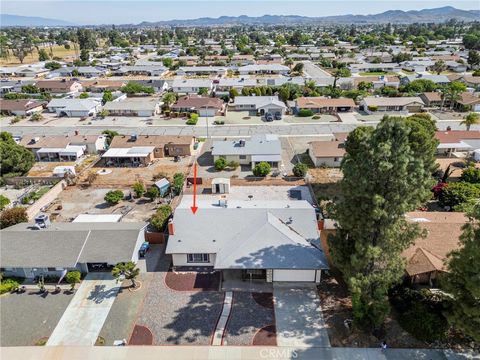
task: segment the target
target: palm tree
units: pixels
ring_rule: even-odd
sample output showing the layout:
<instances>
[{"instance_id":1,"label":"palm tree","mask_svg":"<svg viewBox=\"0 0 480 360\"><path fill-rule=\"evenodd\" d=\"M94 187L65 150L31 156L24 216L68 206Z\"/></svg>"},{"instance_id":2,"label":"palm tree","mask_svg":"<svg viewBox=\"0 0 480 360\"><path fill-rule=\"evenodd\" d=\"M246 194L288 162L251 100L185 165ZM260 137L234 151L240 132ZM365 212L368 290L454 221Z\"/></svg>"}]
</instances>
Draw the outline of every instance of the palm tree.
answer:
<instances>
[{"instance_id":1,"label":"palm tree","mask_svg":"<svg viewBox=\"0 0 480 360\"><path fill-rule=\"evenodd\" d=\"M472 125L476 125L480 123L480 114L475 112L472 112L470 113L464 117L464 120L459 124L467 126L466 127L467 131L470 131L470 129Z\"/></svg>"},{"instance_id":2,"label":"palm tree","mask_svg":"<svg viewBox=\"0 0 480 360\"><path fill-rule=\"evenodd\" d=\"M432 70L436 72L438 76L439 75L444 71L447 70L447 66L445 62L442 60L437 60L432 67Z\"/></svg>"},{"instance_id":3,"label":"palm tree","mask_svg":"<svg viewBox=\"0 0 480 360\"><path fill-rule=\"evenodd\" d=\"M122 277L131 281L132 282L132 286L134 289L137 285L135 280L138 276L140 273L140 269L136 267L135 263L131 261L127 262L123 262L117 263L117 264L112 270L112 276L117 279L117 281L121 279Z\"/></svg>"}]
</instances>

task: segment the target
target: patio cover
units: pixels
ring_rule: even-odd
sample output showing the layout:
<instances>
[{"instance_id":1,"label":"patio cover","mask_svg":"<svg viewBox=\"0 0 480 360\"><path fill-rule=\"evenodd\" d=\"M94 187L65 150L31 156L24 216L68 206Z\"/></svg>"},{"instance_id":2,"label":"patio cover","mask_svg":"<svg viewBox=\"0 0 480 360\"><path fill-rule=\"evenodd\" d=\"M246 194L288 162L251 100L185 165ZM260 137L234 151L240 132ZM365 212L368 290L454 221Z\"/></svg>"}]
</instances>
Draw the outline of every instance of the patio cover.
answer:
<instances>
[{"instance_id":1,"label":"patio cover","mask_svg":"<svg viewBox=\"0 0 480 360\"><path fill-rule=\"evenodd\" d=\"M252 155L252 159L251 157L252 162L281 162L282 158L281 159L281 155Z\"/></svg>"},{"instance_id":2,"label":"patio cover","mask_svg":"<svg viewBox=\"0 0 480 360\"><path fill-rule=\"evenodd\" d=\"M142 157L146 157L154 151L155 147L151 146L152 147L143 147L121 148L111 148L105 152L102 157L107 158L121 158Z\"/></svg>"}]
</instances>

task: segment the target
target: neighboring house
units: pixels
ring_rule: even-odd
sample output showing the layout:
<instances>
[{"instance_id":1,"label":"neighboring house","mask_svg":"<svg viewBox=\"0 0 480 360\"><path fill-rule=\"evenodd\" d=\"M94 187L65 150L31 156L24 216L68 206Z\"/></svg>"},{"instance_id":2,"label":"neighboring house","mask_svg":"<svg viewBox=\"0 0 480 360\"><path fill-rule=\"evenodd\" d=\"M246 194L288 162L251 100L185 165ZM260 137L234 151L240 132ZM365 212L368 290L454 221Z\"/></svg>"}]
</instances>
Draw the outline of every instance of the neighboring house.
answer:
<instances>
[{"instance_id":1,"label":"neighboring house","mask_svg":"<svg viewBox=\"0 0 480 360\"><path fill-rule=\"evenodd\" d=\"M418 75L409 75L401 78L401 79L400 83L403 85L407 85L413 81L418 80L428 80L433 82L437 85L446 85L450 82L449 78L445 75L436 75L420 74Z\"/></svg>"},{"instance_id":2,"label":"neighboring house","mask_svg":"<svg viewBox=\"0 0 480 360\"><path fill-rule=\"evenodd\" d=\"M47 104L47 108L49 112L54 112L60 117L64 116L69 117L80 117L95 116L99 110L101 105L99 101L90 99L74 99L63 98L59 99L53 99Z\"/></svg>"},{"instance_id":3,"label":"neighboring house","mask_svg":"<svg viewBox=\"0 0 480 360\"><path fill-rule=\"evenodd\" d=\"M154 88L155 92L158 93L162 93L168 90L169 89L169 85L167 81L166 80L156 79L148 79L146 80L132 80L132 82L135 82L140 84L143 86L151 87Z\"/></svg>"},{"instance_id":4,"label":"neighboring house","mask_svg":"<svg viewBox=\"0 0 480 360\"><path fill-rule=\"evenodd\" d=\"M382 75L380 76L371 76L353 77L352 79L354 83L354 88L358 88L359 84L363 82L364 83L370 83L373 85L373 89L380 89L384 87L389 87L398 88L400 84L400 80L398 76L392 76L390 75L386 76Z\"/></svg>"},{"instance_id":5,"label":"neighboring house","mask_svg":"<svg viewBox=\"0 0 480 360\"><path fill-rule=\"evenodd\" d=\"M99 79L97 80L85 80L81 81L82 86L85 91L98 93L106 91L106 90L111 91L119 91L122 87L126 85L126 82L122 80L115 80Z\"/></svg>"},{"instance_id":6,"label":"neighboring house","mask_svg":"<svg viewBox=\"0 0 480 360\"><path fill-rule=\"evenodd\" d=\"M435 64L435 61L429 60L413 60L411 61L406 61L401 63L401 67L406 70L411 71L418 73L423 73L425 72L431 67Z\"/></svg>"},{"instance_id":7,"label":"neighboring house","mask_svg":"<svg viewBox=\"0 0 480 360\"><path fill-rule=\"evenodd\" d=\"M174 136L152 135L138 135L134 134L130 136L120 135L113 138L108 150L102 156L107 166L145 166L152 162L157 158L180 156L187 156L192 155L195 138L191 136Z\"/></svg>"},{"instance_id":8,"label":"neighboring house","mask_svg":"<svg viewBox=\"0 0 480 360\"><path fill-rule=\"evenodd\" d=\"M107 102L103 107L104 110L107 110L109 116L136 116L145 117L154 116L160 112L160 106L161 104L158 99L144 98L128 98L121 101L111 102Z\"/></svg>"},{"instance_id":9,"label":"neighboring house","mask_svg":"<svg viewBox=\"0 0 480 360\"><path fill-rule=\"evenodd\" d=\"M322 88L330 87L334 85L335 81L334 77L330 76L326 76L322 77L318 77L309 79L315 82L315 86L324 89ZM357 78L350 78L346 77L348 78L338 78L336 84L337 87L342 90L349 90L353 88L354 86L354 80ZM363 79L363 77L359 77L359 79Z\"/></svg>"},{"instance_id":10,"label":"neighboring house","mask_svg":"<svg viewBox=\"0 0 480 360\"><path fill-rule=\"evenodd\" d=\"M312 97L301 97L296 99L295 111L297 112L301 110L310 110L316 113L329 113L348 112L352 111L356 107L355 103L352 99L348 98L338 98Z\"/></svg>"},{"instance_id":11,"label":"neighboring house","mask_svg":"<svg viewBox=\"0 0 480 360\"><path fill-rule=\"evenodd\" d=\"M426 237L420 237L406 250L402 254L406 261L405 272L407 277L412 284L426 284L431 286L435 285L440 277L447 271L446 262L447 254L460 247L459 238L462 233L462 228L468 220L464 213L452 212L415 212L407 214L407 219L413 222L417 222L422 230L426 230Z\"/></svg>"},{"instance_id":12,"label":"neighboring house","mask_svg":"<svg viewBox=\"0 0 480 360\"><path fill-rule=\"evenodd\" d=\"M447 156L451 156L453 153L460 152L468 153L480 148L480 131L471 131L452 130L448 131L438 131L434 134L439 143L437 147L437 153L441 155Z\"/></svg>"},{"instance_id":13,"label":"neighboring house","mask_svg":"<svg viewBox=\"0 0 480 360\"><path fill-rule=\"evenodd\" d=\"M362 63L360 64L350 64L349 67L350 71L351 69L352 74L357 74L363 72L399 72L401 69L400 65L395 63L380 63L376 64L370 63Z\"/></svg>"},{"instance_id":14,"label":"neighboring house","mask_svg":"<svg viewBox=\"0 0 480 360\"><path fill-rule=\"evenodd\" d=\"M4 115L14 115L25 116L30 115L34 113L42 112L46 103L47 102L26 99L8 100L0 99L0 113Z\"/></svg>"},{"instance_id":15,"label":"neighboring house","mask_svg":"<svg viewBox=\"0 0 480 360\"><path fill-rule=\"evenodd\" d=\"M421 94L420 93L420 97L424 102L427 107L440 107L442 106L442 102L441 93L437 92L425 92ZM443 105L446 106L446 100Z\"/></svg>"},{"instance_id":16,"label":"neighboring house","mask_svg":"<svg viewBox=\"0 0 480 360\"><path fill-rule=\"evenodd\" d=\"M225 107L223 100L216 98L207 97L203 97L198 95L190 95L179 98L176 103L169 107L171 110L177 112L197 113L201 116L208 116L210 117L218 115L222 115Z\"/></svg>"},{"instance_id":17,"label":"neighboring house","mask_svg":"<svg viewBox=\"0 0 480 360\"><path fill-rule=\"evenodd\" d=\"M305 78L299 76L297 77L266 77L258 78L257 81L257 86L281 86L285 84L293 84L301 86L305 86Z\"/></svg>"},{"instance_id":18,"label":"neighboring house","mask_svg":"<svg viewBox=\"0 0 480 360\"><path fill-rule=\"evenodd\" d=\"M258 114L263 115L269 113L280 113L283 115L285 112L287 107L283 102L278 99L278 96L236 96L234 100L233 104L231 104L232 109L236 111L247 111L254 115Z\"/></svg>"},{"instance_id":19,"label":"neighboring house","mask_svg":"<svg viewBox=\"0 0 480 360\"><path fill-rule=\"evenodd\" d=\"M249 140L233 140L213 141L212 154L215 161L220 158L224 158L228 162L233 161L237 162L241 165L250 165L252 170L258 162L267 162L274 168L278 168L282 162L282 152L280 140L277 135L269 134L260 134L258 135L253 135Z\"/></svg>"},{"instance_id":20,"label":"neighboring house","mask_svg":"<svg viewBox=\"0 0 480 360\"><path fill-rule=\"evenodd\" d=\"M279 74L286 75L290 72L290 68L286 66L278 64L258 64L254 65L248 65L237 68L240 75L257 74Z\"/></svg>"},{"instance_id":21,"label":"neighboring house","mask_svg":"<svg viewBox=\"0 0 480 360\"><path fill-rule=\"evenodd\" d=\"M2 267L1 271L7 276L14 276L32 279L38 276L61 276L64 270L77 270L85 274L94 270L99 266L108 271L119 262L138 261L138 250L145 240L144 233L147 224L130 222L94 222L90 223L80 222L61 222L39 229L33 223L21 223L7 228L0 231L0 262Z\"/></svg>"},{"instance_id":22,"label":"neighboring house","mask_svg":"<svg viewBox=\"0 0 480 360\"><path fill-rule=\"evenodd\" d=\"M23 65L25 66L14 67L10 67L0 68L0 74L6 76L23 77L34 78L46 75L51 71L40 66L30 65Z\"/></svg>"},{"instance_id":23,"label":"neighboring house","mask_svg":"<svg viewBox=\"0 0 480 360\"><path fill-rule=\"evenodd\" d=\"M223 76L227 74L227 68L225 67L213 66L192 66L188 67L181 67L176 71L177 75L184 76L199 76L206 75Z\"/></svg>"},{"instance_id":24,"label":"neighboring house","mask_svg":"<svg viewBox=\"0 0 480 360\"><path fill-rule=\"evenodd\" d=\"M200 89L204 88L208 89L209 94L214 88L212 80L208 79L175 79L172 84L171 88L172 88L173 92L181 94L197 94Z\"/></svg>"},{"instance_id":25,"label":"neighboring house","mask_svg":"<svg viewBox=\"0 0 480 360\"><path fill-rule=\"evenodd\" d=\"M73 80L69 80L64 79L60 80L43 80L39 81L35 84L40 91L49 93L58 94L62 94L80 92L82 91L82 86L80 82Z\"/></svg>"},{"instance_id":26,"label":"neighboring house","mask_svg":"<svg viewBox=\"0 0 480 360\"><path fill-rule=\"evenodd\" d=\"M168 69L162 65L134 65L132 66L123 66L118 69L113 71L113 74L121 76L130 75L137 75L158 76L162 76L168 73Z\"/></svg>"},{"instance_id":27,"label":"neighboring house","mask_svg":"<svg viewBox=\"0 0 480 360\"><path fill-rule=\"evenodd\" d=\"M456 62L458 61L445 61L445 65L446 64L448 69L458 73L461 73L467 71L468 67L467 64Z\"/></svg>"},{"instance_id":28,"label":"neighboring house","mask_svg":"<svg viewBox=\"0 0 480 360\"><path fill-rule=\"evenodd\" d=\"M370 96L363 99L360 104L360 109L368 113L381 112L399 112L410 113L419 112L423 109L424 105L423 100L419 97L380 97Z\"/></svg>"},{"instance_id":29,"label":"neighboring house","mask_svg":"<svg viewBox=\"0 0 480 360\"><path fill-rule=\"evenodd\" d=\"M480 97L477 95L467 92L465 92L461 94L459 99L454 101L454 108L460 111L469 111L480 112Z\"/></svg>"},{"instance_id":30,"label":"neighboring house","mask_svg":"<svg viewBox=\"0 0 480 360\"><path fill-rule=\"evenodd\" d=\"M74 76L75 70L78 75L79 76L88 78L105 76L107 72L105 69L98 68L91 66L80 66L78 67L63 67L54 71L54 73L56 73L64 77L69 77Z\"/></svg>"},{"instance_id":31,"label":"neighboring house","mask_svg":"<svg viewBox=\"0 0 480 360\"><path fill-rule=\"evenodd\" d=\"M210 200L198 201L199 211L194 215L190 209L191 199L185 196L175 211L173 220L169 225L169 239L165 254L171 254L173 265L176 269L189 268L208 268L222 272L225 277L249 280L253 279L265 282L301 282L320 283L322 270L328 269L328 265L320 244L317 220L314 208L306 200L280 201L227 201L217 203ZM215 223L212 227L212 218Z\"/></svg>"},{"instance_id":32,"label":"neighboring house","mask_svg":"<svg viewBox=\"0 0 480 360\"><path fill-rule=\"evenodd\" d=\"M20 140L19 144L32 151L38 161L75 161L82 157L85 153L95 154L106 149L106 138L102 135L81 135L77 134L72 136L55 136L33 137L24 137Z\"/></svg>"},{"instance_id":33,"label":"neighboring house","mask_svg":"<svg viewBox=\"0 0 480 360\"><path fill-rule=\"evenodd\" d=\"M341 162L343 159L345 152L344 141L313 141L309 143L308 153L312 161L316 167L326 166L331 167L340 167Z\"/></svg>"},{"instance_id":34,"label":"neighboring house","mask_svg":"<svg viewBox=\"0 0 480 360\"><path fill-rule=\"evenodd\" d=\"M449 75L449 79L452 81L459 81L464 83L469 87L473 88L474 89L480 89L480 76L465 75L461 75L455 74L453 75Z\"/></svg>"},{"instance_id":35,"label":"neighboring house","mask_svg":"<svg viewBox=\"0 0 480 360\"><path fill-rule=\"evenodd\" d=\"M222 78L218 80L217 79L215 92L216 96L229 95L230 90L235 89L240 94L244 87L256 87L257 83L256 79L244 78Z\"/></svg>"}]
</instances>

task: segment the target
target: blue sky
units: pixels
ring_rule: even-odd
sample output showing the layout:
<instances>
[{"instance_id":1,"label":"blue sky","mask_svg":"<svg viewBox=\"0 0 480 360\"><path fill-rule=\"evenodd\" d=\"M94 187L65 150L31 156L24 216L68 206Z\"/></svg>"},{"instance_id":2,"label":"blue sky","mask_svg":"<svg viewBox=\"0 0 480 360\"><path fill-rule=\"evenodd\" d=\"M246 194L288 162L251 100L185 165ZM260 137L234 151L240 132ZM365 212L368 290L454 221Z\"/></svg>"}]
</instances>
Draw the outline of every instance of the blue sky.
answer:
<instances>
[{"instance_id":1,"label":"blue sky","mask_svg":"<svg viewBox=\"0 0 480 360\"><path fill-rule=\"evenodd\" d=\"M447 1L437 0L410 1L379 0L375 1L355 0L334 0L286 1L278 0L256 1L252 0L234 1L227 0L219 1L188 1L178 0L174 1L156 0L139 1L125 0L102 0L94 1L60 0L49 1L41 0L1 0L1 13L29 16L37 16L61 19L78 24L122 24L175 19L187 19L201 17L218 17L223 15L236 16L241 15L260 16L265 14L280 15L294 15L321 16L351 14L370 14L382 12L388 10L416 10L450 5L460 9L479 9L479 2L456 0Z\"/></svg>"}]
</instances>

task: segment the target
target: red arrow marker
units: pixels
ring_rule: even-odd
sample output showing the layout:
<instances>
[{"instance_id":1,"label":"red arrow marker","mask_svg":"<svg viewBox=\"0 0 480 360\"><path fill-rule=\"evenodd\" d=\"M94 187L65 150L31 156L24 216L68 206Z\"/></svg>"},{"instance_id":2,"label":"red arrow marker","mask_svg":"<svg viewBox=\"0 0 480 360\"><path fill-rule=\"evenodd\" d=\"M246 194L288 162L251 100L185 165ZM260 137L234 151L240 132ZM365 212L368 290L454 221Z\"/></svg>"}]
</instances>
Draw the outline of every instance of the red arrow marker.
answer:
<instances>
[{"instance_id":1,"label":"red arrow marker","mask_svg":"<svg viewBox=\"0 0 480 360\"><path fill-rule=\"evenodd\" d=\"M196 205L196 194L197 176L197 164L195 161L194 166L194 174L193 193L193 206L191 206L191 210L194 215L198 209L198 208Z\"/></svg>"}]
</instances>

